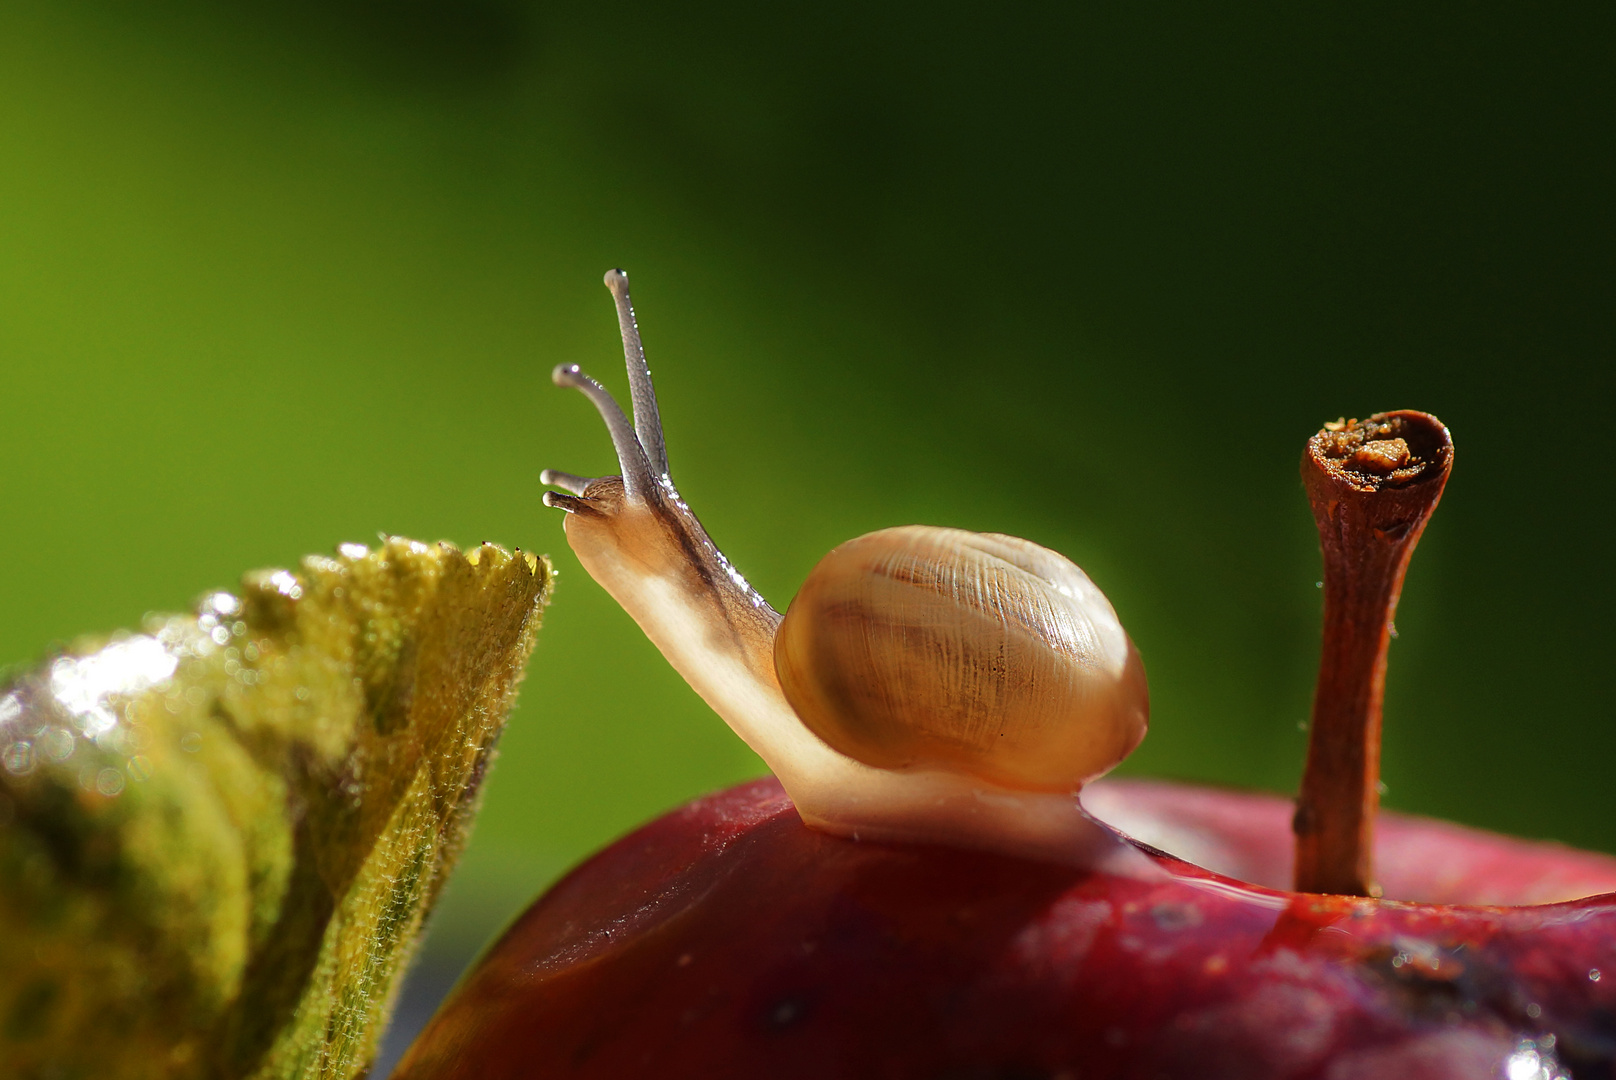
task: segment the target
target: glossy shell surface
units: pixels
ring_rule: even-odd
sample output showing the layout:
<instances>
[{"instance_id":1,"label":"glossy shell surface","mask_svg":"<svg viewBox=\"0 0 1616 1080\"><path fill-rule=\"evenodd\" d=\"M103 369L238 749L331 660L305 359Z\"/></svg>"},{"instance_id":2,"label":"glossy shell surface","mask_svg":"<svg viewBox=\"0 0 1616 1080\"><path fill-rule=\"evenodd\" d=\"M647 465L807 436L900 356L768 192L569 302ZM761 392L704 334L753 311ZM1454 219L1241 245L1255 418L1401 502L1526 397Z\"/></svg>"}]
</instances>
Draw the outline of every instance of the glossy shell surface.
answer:
<instances>
[{"instance_id":1,"label":"glossy shell surface","mask_svg":"<svg viewBox=\"0 0 1616 1080\"><path fill-rule=\"evenodd\" d=\"M1022 790L1071 791L1120 762L1143 738L1148 718L1148 697L1142 665L1108 600L1078 567L1056 552L1014 537L919 526L884 529L837 546L815 567L793 600L775 639L775 664L785 696L805 724L840 753L879 768L945 767Z\"/></svg>"}]
</instances>

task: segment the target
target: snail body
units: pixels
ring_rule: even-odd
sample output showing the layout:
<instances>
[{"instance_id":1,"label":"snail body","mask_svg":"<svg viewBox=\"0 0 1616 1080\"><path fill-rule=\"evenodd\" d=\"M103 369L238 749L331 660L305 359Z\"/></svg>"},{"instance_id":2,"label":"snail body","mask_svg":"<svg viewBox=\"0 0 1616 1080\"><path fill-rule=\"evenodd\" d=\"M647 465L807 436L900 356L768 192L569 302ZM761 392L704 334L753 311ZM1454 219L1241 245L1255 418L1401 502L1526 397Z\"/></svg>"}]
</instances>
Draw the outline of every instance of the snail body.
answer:
<instances>
[{"instance_id":1,"label":"snail body","mask_svg":"<svg viewBox=\"0 0 1616 1080\"><path fill-rule=\"evenodd\" d=\"M1014 537L917 526L881 530L838 546L814 569L783 618L730 565L672 484L653 390L623 272L610 271L605 279L616 300L632 390L633 421L602 386L571 364L556 367L552 381L586 393L611 432L623 475L592 479L545 469L546 504L566 511L566 538L588 573L617 600L688 683L775 772L809 826L862 839L936 842L1147 873L1144 858L1092 823L1075 797L1082 784L1112 768L1142 740L1149 717L1143 665L1108 601L1081 570L1058 553Z\"/></svg>"}]
</instances>

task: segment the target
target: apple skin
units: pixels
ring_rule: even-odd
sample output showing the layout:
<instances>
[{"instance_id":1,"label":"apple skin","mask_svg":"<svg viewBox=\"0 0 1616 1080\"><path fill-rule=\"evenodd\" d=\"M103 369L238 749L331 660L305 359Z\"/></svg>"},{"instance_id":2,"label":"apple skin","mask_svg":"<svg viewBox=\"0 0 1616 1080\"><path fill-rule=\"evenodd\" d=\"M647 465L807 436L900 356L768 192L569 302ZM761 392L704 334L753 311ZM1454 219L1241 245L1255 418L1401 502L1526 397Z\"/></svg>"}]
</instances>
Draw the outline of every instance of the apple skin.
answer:
<instances>
[{"instance_id":1,"label":"apple skin","mask_svg":"<svg viewBox=\"0 0 1616 1080\"><path fill-rule=\"evenodd\" d=\"M638 830L581 865L531 906L467 975L394 1074L396 1080L586 1077L904 1077L1091 1080L1116 1077L1337 1080L1616 1076L1616 894L1616 873L1616 859L1400 815L1383 814L1376 854L1386 893L1418 902L1288 893L1290 800L1149 781L1107 781L1090 787L1083 801L1096 815L1225 872L1220 874L1136 841L1169 874L1154 882L946 847L853 842L806 829L777 783L767 778L700 799Z\"/></svg>"}]
</instances>

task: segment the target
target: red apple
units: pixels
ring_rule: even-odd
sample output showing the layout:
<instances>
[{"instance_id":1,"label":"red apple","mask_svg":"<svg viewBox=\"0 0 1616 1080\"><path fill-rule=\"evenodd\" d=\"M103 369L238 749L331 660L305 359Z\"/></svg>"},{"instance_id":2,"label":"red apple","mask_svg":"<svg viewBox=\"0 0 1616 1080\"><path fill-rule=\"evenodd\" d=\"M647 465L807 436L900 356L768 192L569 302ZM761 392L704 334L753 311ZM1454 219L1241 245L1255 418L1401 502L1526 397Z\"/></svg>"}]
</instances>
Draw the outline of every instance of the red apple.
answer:
<instances>
[{"instance_id":1,"label":"red apple","mask_svg":"<svg viewBox=\"0 0 1616 1080\"><path fill-rule=\"evenodd\" d=\"M1297 801L1131 780L1079 786L1128 752L1144 731L1143 669L1109 605L1076 566L1026 542L943 530L886 530L839 547L810 576L783 622L735 573L673 489L623 275L613 276L637 407L632 424L600 386L570 367L555 378L590 394L610 427L625 475L596 481L553 472L573 549L685 676L779 775L695 802L633 834L577 869L535 904L474 968L405 1058L398 1079L659 1076L1322 1080L1612 1077L1616 1070L1616 899L1616 859L1377 812L1380 721L1389 628L1408 561L1452 467L1449 434L1433 417L1408 411L1329 425L1311 440L1302 465L1325 559L1325 632L1306 770Z\"/></svg>"},{"instance_id":2,"label":"red apple","mask_svg":"<svg viewBox=\"0 0 1616 1080\"><path fill-rule=\"evenodd\" d=\"M467 976L400 1065L396 1080L586 1077L1011 1077L1329 1078L1531 1078L1608 1076L1616 1069L1616 895L1569 898L1616 891L1616 859L1400 815L1384 814L1375 853L1389 900L1286 892L1292 843L1290 800L1147 781L1106 781L1090 787L1087 800L1096 813L1229 872L1219 873L1146 847L1169 875L1158 883L949 847L858 843L805 828L778 784L766 779L699 800L637 831L579 867L530 908Z\"/></svg>"}]
</instances>

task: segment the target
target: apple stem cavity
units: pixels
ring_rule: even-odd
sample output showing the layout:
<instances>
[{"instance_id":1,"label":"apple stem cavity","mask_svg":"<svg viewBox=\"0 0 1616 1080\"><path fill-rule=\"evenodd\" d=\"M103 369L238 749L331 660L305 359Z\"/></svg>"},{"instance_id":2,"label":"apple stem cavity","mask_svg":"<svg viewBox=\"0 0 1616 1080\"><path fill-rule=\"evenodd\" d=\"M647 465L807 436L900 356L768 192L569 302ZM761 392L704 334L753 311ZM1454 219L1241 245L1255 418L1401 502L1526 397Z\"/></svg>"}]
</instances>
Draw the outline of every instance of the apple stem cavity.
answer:
<instances>
[{"instance_id":1,"label":"apple stem cavity","mask_svg":"<svg viewBox=\"0 0 1616 1080\"><path fill-rule=\"evenodd\" d=\"M1300 468L1319 533L1324 569L1323 641L1305 768L1292 825L1296 838L1295 889L1300 892L1379 896L1372 865L1373 833L1379 802L1379 765L1384 684L1392 622L1407 567L1420 536L1443 491L1452 464L1453 446L1447 429L1434 416L1416 411L1398 411L1329 424L1308 441Z\"/></svg>"}]
</instances>

